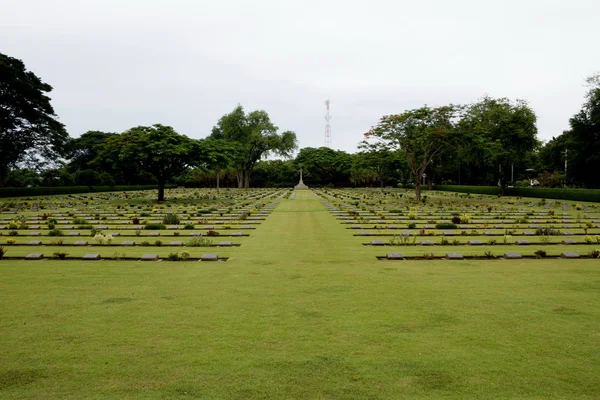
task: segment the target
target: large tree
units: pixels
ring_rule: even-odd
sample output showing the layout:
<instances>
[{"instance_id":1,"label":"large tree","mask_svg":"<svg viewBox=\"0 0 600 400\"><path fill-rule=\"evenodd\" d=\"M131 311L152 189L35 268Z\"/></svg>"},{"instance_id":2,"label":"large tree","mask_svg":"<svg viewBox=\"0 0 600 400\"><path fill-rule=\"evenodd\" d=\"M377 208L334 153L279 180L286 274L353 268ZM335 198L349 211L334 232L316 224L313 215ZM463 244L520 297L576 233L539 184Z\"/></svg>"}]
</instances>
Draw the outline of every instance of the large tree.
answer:
<instances>
[{"instance_id":1,"label":"large tree","mask_svg":"<svg viewBox=\"0 0 600 400\"><path fill-rule=\"evenodd\" d=\"M222 117L212 131L211 138L222 139L237 143L239 151L235 166L239 188L248 188L250 184L250 177L257 162L262 158L272 154L287 157L297 148L295 132L287 131L277 134L278 128L271 122L268 114L262 110L254 111L246 114L241 106L237 106L232 112Z\"/></svg>"},{"instance_id":2,"label":"large tree","mask_svg":"<svg viewBox=\"0 0 600 400\"><path fill-rule=\"evenodd\" d=\"M158 201L164 201L164 191L167 181L173 177L182 173L191 166L196 164L199 157L200 148L197 141L179 134L170 126L156 124L152 126L141 126L133 128L119 135L110 136L98 157L114 163L117 167L121 164L128 166L134 163L142 171L149 173L155 178L158 185Z\"/></svg>"},{"instance_id":3,"label":"large tree","mask_svg":"<svg viewBox=\"0 0 600 400\"><path fill-rule=\"evenodd\" d=\"M66 151L66 156L69 160L68 166L69 170L73 171L89 169L92 165L92 163L105 145L108 138L117 134L98 131L89 131L76 138L71 138L67 143L65 147Z\"/></svg>"},{"instance_id":4,"label":"large tree","mask_svg":"<svg viewBox=\"0 0 600 400\"><path fill-rule=\"evenodd\" d=\"M224 172L233 167L240 157L240 145L236 142L210 137L199 141L199 150L197 164L203 171L208 173L216 179L216 191L220 192L220 179Z\"/></svg>"},{"instance_id":5,"label":"large tree","mask_svg":"<svg viewBox=\"0 0 600 400\"><path fill-rule=\"evenodd\" d=\"M496 99L485 96L481 101L468 106L464 117L461 122L461 128L465 133L466 140L462 142L463 146L467 144L464 154L480 154L479 158L484 160L495 171L501 187L501 192L503 196L506 185L506 177L511 169L511 164L517 164L539 145L537 138L536 117L534 112L524 100L518 100L513 102L505 98Z\"/></svg>"},{"instance_id":6,"label":"large tree","mask_svg":"<svg viewBox=\"0 0 600 400\"><path fill-rule=\"evenodd\" d=\"M417 200L421 200L421 178L433 160L445 151L456 144L458 135L457 123L462 110L461 106L450 105L436 108L425 106L399 114L383 116L377 125L365 134L366 139L378 139L383 149L398 150L406 161L412 173L415 185L415 195Z\"/></svg>"},{"instance_id":7,"label":"large tree","mask_svg":"<svg viewBox=\"0 0 600 400\"><path fill-rule=\"evenodd\" d=\"M350 181L350 172L352 164L352 155L340 150L334 150L327 147L314 148L307 147L301 149L295 160L296 167L303 169L303 179L310 184L327 185L344 186L348 186Z\"/></svg>"},{"instance_id":8,"label":"large tree","mask_svg":"<svg viewBox=\"0 0 600 400\"><path fill-rule=\"evenodd\" d=\"M9 168L29 158L35 160L41 157L51 161L62 155L63 147L68 137L65 126L57 121L54 110L47 95L52 89L50 85L44 82L31 71L27 71L22 61L0 53L0 187L2 187L4 179Z\"/></svg>"}]
</instances>

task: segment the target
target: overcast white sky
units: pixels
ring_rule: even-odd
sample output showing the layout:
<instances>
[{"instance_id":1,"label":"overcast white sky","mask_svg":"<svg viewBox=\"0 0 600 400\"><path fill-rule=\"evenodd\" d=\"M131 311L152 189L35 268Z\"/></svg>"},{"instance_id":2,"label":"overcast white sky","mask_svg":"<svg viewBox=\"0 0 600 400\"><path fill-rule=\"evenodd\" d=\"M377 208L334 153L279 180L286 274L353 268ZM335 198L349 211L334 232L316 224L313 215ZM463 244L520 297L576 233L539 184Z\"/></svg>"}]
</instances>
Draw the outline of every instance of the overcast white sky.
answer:
<instances>
[{"instance_id":1,"label":"overcast white sky","mask_svg":"<svg viewBox=\"0 0 600 400\"><path fill-rule=\"evenodd\" d=\"M539 138L546 140L568 128L568 119L580 109L585 92L584 79L600 69L600 0L508 0L502 1L468 0L361 1L185 0L0 0L0 52L23 60L28 68L54 87L51 104L74 138L89 130L121 132L133 126L161 123L173 126L179 132L195 138L205 137L219 118L240 103L246 110L265 109L279 129L296 131L300 147L318 147L324 144L324 99L331 98L333 148L354 152L363 134L385 114L397 113L426 104L469 103L485 95L527 99L538 116Z\"/></svg>"}]
</instances>

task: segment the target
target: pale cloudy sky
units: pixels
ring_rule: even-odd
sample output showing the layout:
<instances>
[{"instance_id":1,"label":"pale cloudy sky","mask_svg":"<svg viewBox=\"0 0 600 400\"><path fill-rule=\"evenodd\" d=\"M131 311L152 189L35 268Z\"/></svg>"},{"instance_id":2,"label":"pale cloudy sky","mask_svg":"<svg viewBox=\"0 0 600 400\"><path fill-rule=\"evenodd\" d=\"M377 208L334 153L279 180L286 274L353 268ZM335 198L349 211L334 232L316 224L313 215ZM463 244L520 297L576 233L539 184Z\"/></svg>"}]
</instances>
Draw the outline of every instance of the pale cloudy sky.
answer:
<instances>
[{"instance_id":1,"label":"pale cloudy sky","mask_svg":"<svg viewBox=\"0 0 600 400\"><path fill-rule=\"evenodd\" d=\"M502 1L470 0L361 1L189 0L0 0L0 52L23 60L28 68L53 86L52 105L74 138L89 130L121 132L133 126L160 123L171 125L180 133L199 138L206 136L219 118L240 103L246 110L265 109L279 128L297 132L300 147L324 145L324 99L331 98L332 147L353 152L363 133L384 114L397 113L426 104L469 103L484 95L527 99L538 116L539 137L546 140L568 128L568 119L580 109L585 91L584 78L599 70L600 0L508 0Z\"/></svg>"}]
</instances>

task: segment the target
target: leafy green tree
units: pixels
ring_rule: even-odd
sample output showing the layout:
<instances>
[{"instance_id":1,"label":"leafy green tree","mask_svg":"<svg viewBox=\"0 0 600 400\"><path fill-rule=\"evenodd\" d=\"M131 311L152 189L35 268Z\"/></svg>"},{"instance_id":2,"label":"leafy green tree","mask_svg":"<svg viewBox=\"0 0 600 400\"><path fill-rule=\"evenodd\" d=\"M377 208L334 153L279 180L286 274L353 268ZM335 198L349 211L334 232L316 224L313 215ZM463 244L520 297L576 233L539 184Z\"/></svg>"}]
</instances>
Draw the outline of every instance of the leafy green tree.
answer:
<instances>
[{"instance_id":1,"label":"leafy green tree","mask_svg":"<svg viewBox=\"0 0 600 400\"><path fill-rule=\"evenodd\" d=\"M293 160L264 160L258 162L253 173L253 185L260 187L292 187L298 183L298 169Z\"/></svg>"},{"instance_id":2,"label":"leafy green tree","mask_svg":"<svg viewBox=\"0 0 600 400\"><path fill-rule=\"evenodd\" d=\"M457 125L463 107L449 105L444 107L433 108L426 106L399 114L383 116L377 125L365 134L366 140L373 139L379 140L379 145L383 148L391 150L398 150L406 161L412 173L415 185L415 195L417 200L421 200L421 177L433 160L458 142L459 132Z\"/></svg>"},{"instance_id":3,"label":"leafy green tree","mask_svg":"<svg viewBox=\"0 0 600 400\"><path fill-rule=\"evenodd\" d=\"M64 145L68 138L64 125L57 121L54 110L47 95L52 89L50 85L44 82L31 71L27 71L22 61L0 53L0 187L3 187L4 180L8 169L27 159L35 160L41 157L50 160L56 159L62 154Z\"/></svg>"},{"instance_id":4,"label":"leafy green tree","mask_svg":"<svg viewBox=\"0 0 600 400\"><path fill-rule=\"evenodd\" d=\"M380 146L379 143L370 143L366 141L359 143L359 147L362 151L354 155L352 166L352 181L359 184L363 183L378 182L382 189L386 181L395 180L396 182L401 179L408 168L398 151L391 151Z\"/></svg>"},{"instance_id":5,"label":"leafy green tree","mask_svg":"<svg viewBox=\"0 0 600 400\"><path fill-rule=\"evenodd\" d=\"M197 161L197 165L205 171L213 175L216 180L216 191L220 192L220 178L228 169L232 168L241 157L240 146L238 142L221 139L210 137L199 141L199 155L201 156Z\"/></svg>"},{"instance_id":6,"label":"leafy green tree","mask_svg":"<svg viewBox=\"0 0 600 400\"><path fill-rule=\"evenodd\" d=\"M259 110L246 114L239 104L232 112L222 117L212 131L210 137L235 142L239 150L234 167L237 175L238 187L243 188L248 188L250 184L250 177L257 162L262 158L272 154L287 157L297 148L295 132L287 131L277 134L278 129L270 120L269 116L265 111Z\"/></svg>"},{"instance_id":7,"label":"leafy green tree","mask_svg":"<svg viewBox=\"0 0 600 400\"><path fill-rule=\"evenodd\" d=\"M173 177L182 173L191 166L196 164L199 157L200 149L198 142L178 133L170 126L156 124L152 126L141 126L133 128L121 134L109 137L106 144L98 156L114 163L117 167L122 163L126 165L134 164L142 171L150 174L155 178L158 185L158 201L164 201L164 191L167 181Z\"/></svg>"},{"instance_id":8,"label":"leafy green tree","mask_svg":"<svg viewBox=\"0 0 600 400\"><path fill-rule=\"evenodd\" d=\"M23 168L21 169L13 169L9 171L6 177L6 186L11 187L20 187L39 186L41 178L37 171L33 169Z\"/></svg>"},{"instance_id":9,"label":"leafy green tree","mask_svg":"<svg viewBox=\"0 0 600 400\"><path fill-rule=\"evenodd\" d=\"M66 145L66 156L69 160L68 166L69 170L73 171L89 169L93 165L92 163L98 156L109 137L116 135L116 133L110 133L98 131L89 131L76 138L71 138Z\"/></svg>"},{"instance_id":10,"label":"leafy green tree","mask_svg":"<svg viewBox=\"0 0 600 400\"><path fill-rule=\"evenodd\" d=\"M493 168L500 183L501 194L504 195L506 184L506 176L510 174L511 164L518 163L540 144L537 138L536 115L526 102L522 100L513 102L505 98L496 99L485 96L481 101L468 106L464 117L461 121L461 130L466 133L463 137L463 153L477 154L480 159Z\"/></svg>"},{"instance_id":11,"label":"leafy green tree","mask_svg":"<svg viewBox=\"0 0 600 400\"><path fill-rule=\"evenodd\" d=\"M350 181L350 172L352 165L353 156L343 151L336 150L326 147L315 148L307 147L301 149L296 157L295 162L297 169L295 174L297 179L298 171L301 167L303 171L303 178L308 184L344 186L348 186Z\"/></svg>"}]
</instances>

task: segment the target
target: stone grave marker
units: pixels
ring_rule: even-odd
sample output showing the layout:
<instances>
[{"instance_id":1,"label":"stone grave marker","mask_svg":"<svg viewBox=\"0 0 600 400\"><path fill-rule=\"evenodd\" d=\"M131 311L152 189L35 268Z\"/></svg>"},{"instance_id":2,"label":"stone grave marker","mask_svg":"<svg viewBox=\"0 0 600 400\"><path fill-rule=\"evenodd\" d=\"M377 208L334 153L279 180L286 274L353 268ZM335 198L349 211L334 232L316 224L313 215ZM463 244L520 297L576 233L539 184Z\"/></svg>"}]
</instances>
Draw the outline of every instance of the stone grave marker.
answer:
<instances>
[{"instance_id":1,"label":"stone grave marker","mask_svg":"<svg viewBox=\"0 0 600 400\"><path fill-rule=\"evenodd\" d=\"M434 242L431 240L423 240L419 243L422 245L434 245Z\"/></svg>"},{"instance_id":2,"label":"stone grave marker","mask_svg":"<svg viewBox=\"0 0 600 400\"><path fill-rule=\"evenodd\" d=\"M580 257L578 253L572 252L562 252L561 255L562 258L578 258Z\"/></svg>"},{"instance_id":3,"label":"stone grave marker","mask_svg":"<svg viewBox=\"0 0 600 400\"><path fill-rule=\"evenodd\" d=\"M144 254L141 256L141 260L144 261L157 261L159 258L158 254Z\"/></svg>"},{"instance_id":4,"label":"stone grave marker","mask_svg":"<svg viewBox=\"0 0 600 400\"><path fill-rule=\"evenodd\" d=\"M459 253L447 253L446 255L447 259L452 260L459 260L464 259L463 255Z\"/></svg>"},{"instance_id":5,"label":"stone grave marker","mask_svg":"<svg viewBox=\"0 0 600 400\"><path fill-rule=\"evenodd\" d=\"M227 246L231 246L234 244L230 241L223 241L219 242L218 246L229 247Z\"/></svg>"},{"instance_id":6,"label":"stone grave marker","mask_svg":"<svg viewBox=\"0 0 600 400\"><path fill-rule=\"evenodd\" d=\"M575 240L571 239L564 239L566 240L562 240L562 244L576 244L577 242Z\"/></svg>"},{"instance_id":7,"label":"stone grave marker","mask_svg":"<svg viewBox=\"0 0 600 400\"><path fill-rule=\"evenodd\" d=\"M26 260L38 260L43 258L44 257L43 254L39 253L29 253L31 254L27 254L25 257Z\"/></svg>"},{"instance_id":8,"label":"stone grave marker","mask_svg":"<svg viewBox=\"0 0 600 400\"><path fill-rule=\"evenodd\" d=\"M73 244L76 246L87 246L88 244L88 242L86 241L77 241Z\"/></svg>"},{"instance_id":9,"label":"stone grave marker","mask_svg":"<svg viewBox=\"0 0 600 400\"><path fill-rule=\"evenodd\" d=\"M402 253L388 253L386 257L389 260L400 260L404 259L404 258Z\"/></svg>"},{"instance_id":10,"label":"stone grave marker","mask_svg":"<svg viewBox=\"0 0 600 400\"><path fill-rule=\"evenodd\" d=\"M82 258L82 260L100 260L101 258L100 254L94 253L90 253L92 254L85 254Z\"/></svg>"},{"instance_id":11,"label":"stone grave marker","mask_svg":"<svg viewBox=\"0 0 600 400\"><path fill-rule=\"evenodd\" d=\"M41 245L42 243L43 242L38 240L35 240L27 242L27 245Z\"/></svg>"},{"instance_id":12,"label":"stone grave marker","mask_svg":"<svg viewBox=\"0 0 600 400\"><path fill-rule=\"evenodd\" d=\"M216 254L203 254L200 259L200 261L218 261L218 255Z\"/></svg>"},{"instance_id":13,"label":"stone grave marker","mask_svg":"<svg viewBox=\"0 0 600 400\"><path fill-rule=\"evenodd\" d=\"M168 244L171 246L183 246L183 242L181 241L173 241Z\"/></svg>"},{"instance_id":14,"label":"stone grave marker","mask_svg":"<svg viewBox=\"0 0 600 400\"><path fill-rule=\"evenodd\" d=\"M528 245L531 243L527 240L518 240L517 239L516 244L521 245Z\"/></svg>"},{"instance_id":15,"label":"stone grave marker","mask_svg":"<svg viewBox=\"0 0 600 400\"><path fill-rule=\"evenodd\" d=\"M469 239L468 244L473 245L481 245L484 243L480 240L470 240Z\"/></svg>"},{"instance_id":16,"label":"stone grave marker","mask_svg":"<svg viewBox=\"0 0 600 400\"><path fill-rule=\"evenodd\" d=\"M135 242L133 241L123 241L121 244L121 246L134 246L135 244Z\"/></svg>"},{"instance_id":17,"label":"stone grave marker","mask_svg":"<svg viewBox=\"0 0 600 400\"><path fill-rule=\"evenodd\" d=\"M514 252L513 252L508 252L504 254L504 258L509 259L518 259L523 257L518 253Z\"/></svg>"}]
</instances>

